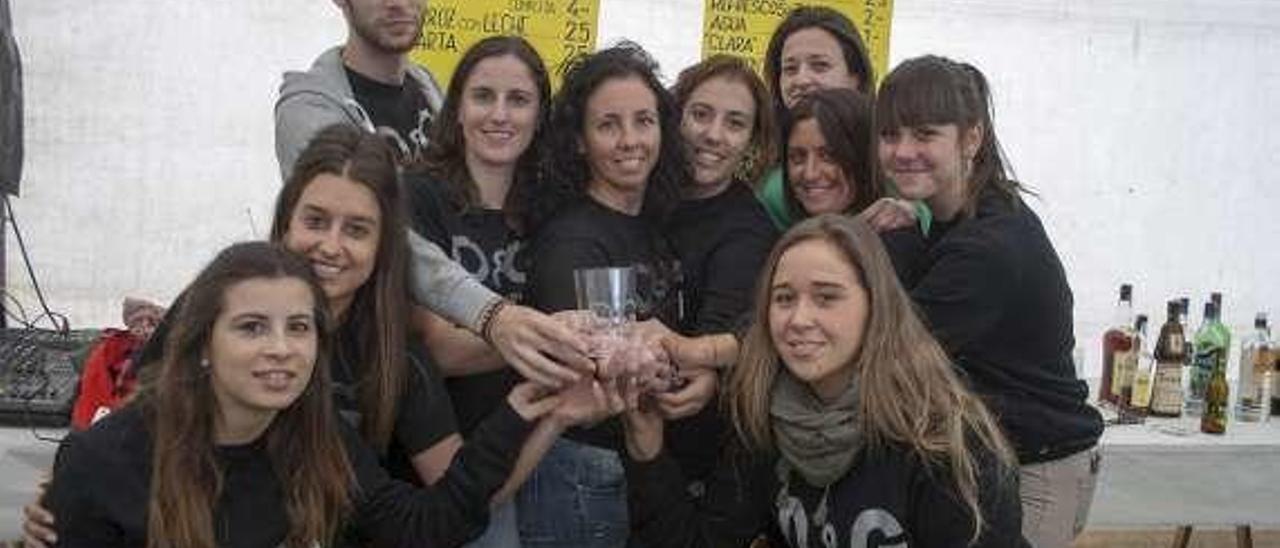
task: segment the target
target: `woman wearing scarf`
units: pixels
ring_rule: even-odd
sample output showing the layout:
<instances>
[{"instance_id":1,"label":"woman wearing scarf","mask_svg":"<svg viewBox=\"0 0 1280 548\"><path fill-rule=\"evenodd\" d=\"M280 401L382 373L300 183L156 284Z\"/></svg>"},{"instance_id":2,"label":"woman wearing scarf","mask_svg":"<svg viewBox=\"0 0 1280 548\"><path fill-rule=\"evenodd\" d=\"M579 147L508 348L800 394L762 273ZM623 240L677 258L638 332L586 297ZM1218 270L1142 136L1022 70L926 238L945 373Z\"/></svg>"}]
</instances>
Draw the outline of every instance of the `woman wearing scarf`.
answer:
<instances>
[{"instance_id":1,"label":"woman wearing scarf","mask_svg":"<svg viewBox=\"0 0 1280 548\"><path fill-rule=\"evenodd\" d=\"M763 535L772 547L849 546L1028 546L1020 533L1021 518L1015 461L1006 441L983 404L961 384L945 354L915 314L876 235L864 222L835 214L805 220L783 236L770 255L757 292L754 321L737 364L727 375L725 408L738 436L721 451L721 462L701 493L689 493L674 461L663 448L663 420L643 404L626 415L627 480L632 528L645 546L742 546Z\"/></svg>"}]
</instances>

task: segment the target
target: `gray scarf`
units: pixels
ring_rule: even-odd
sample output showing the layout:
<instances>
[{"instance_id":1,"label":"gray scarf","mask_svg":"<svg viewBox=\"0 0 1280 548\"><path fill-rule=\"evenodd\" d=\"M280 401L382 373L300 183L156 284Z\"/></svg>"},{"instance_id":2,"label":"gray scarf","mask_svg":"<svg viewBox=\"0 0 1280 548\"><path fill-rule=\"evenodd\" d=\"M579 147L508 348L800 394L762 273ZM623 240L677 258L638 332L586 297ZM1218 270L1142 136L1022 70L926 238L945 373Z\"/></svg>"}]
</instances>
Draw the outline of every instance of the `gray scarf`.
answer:
<instances>
[{"instance_id":1,"label":"gray scarf","mask_svg":"<svg viewBox=\"0 0 1280 548\"><path fill-rule=\"evenodd\" d=\"M849 471L862 439L855 418L858 402L856 377L836 400L830 404L823 403L809 386L799 381L782 366L771 392L770 415L774 436L785 463L798 470L807 482L816 487L826 487L843 477Z\"/></svg>"}]
</instances>

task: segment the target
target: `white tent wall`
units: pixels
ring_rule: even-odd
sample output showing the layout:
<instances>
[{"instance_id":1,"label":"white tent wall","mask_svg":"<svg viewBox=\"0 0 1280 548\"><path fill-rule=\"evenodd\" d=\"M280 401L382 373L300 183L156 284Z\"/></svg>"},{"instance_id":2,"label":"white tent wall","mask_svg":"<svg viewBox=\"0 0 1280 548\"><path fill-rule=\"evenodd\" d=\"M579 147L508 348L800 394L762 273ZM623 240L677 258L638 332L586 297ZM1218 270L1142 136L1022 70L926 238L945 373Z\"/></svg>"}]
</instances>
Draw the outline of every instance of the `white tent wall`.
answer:
<instances>
[{"instance_id":1,"label":"white tent wall","mask_svg":"<svg viewBox=\"0 0 1280 548\"><path fill-rule=\"evenodd\" d=\"M891 60L934 52L970 61L986 71L994 89L997 129L1018 176L1039 194L1028 201L1041 215L1061 255L1075 292L1076 332L1089 376L1097 376L1100 332L1109 321L1118 283L1135 282L1137 307L1162 323L1165 298L1190 295L1195 324L1209 290L1225 292L1227 323L1243 334L1257 309L1280 313L1280 190L1269 167L1280 154L1280 3L1242 0L897 0L893 22ZM170 300L220 245L267 234L278 177L273 150L272 107L282 70L307 66L318 52L345 36L339 12L326 0L112 1L37 0L13 3L14 29L24 56L27 160L22 195L13 202L37 275L52 309L67 314L74 326L116 325L125 294ZM645 45L658 58L668 79L699 57L702 1L601 0L600 44L626 37ZM8 235L7 284L30 318L40 313L12 234Z\"/></svg>"}]
</instances>

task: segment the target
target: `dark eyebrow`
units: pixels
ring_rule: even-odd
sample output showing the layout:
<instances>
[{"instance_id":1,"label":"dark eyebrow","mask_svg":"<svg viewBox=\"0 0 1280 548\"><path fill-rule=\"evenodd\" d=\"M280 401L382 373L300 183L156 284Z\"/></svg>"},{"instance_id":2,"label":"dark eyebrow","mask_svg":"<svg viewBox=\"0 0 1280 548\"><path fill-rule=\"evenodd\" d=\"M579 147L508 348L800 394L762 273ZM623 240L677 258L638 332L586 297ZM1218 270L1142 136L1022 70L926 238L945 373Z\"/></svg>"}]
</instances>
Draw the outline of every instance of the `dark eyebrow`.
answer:
<instances>
[{"instance_id":1,"label":"dark eyebrow","mask_svg":"<svg viewBox=\"0 0 1280 548\"><path fill-rule=\"evenodd\" d=\"M251 311L238 314L231 318L232 322L238 322L246 320L267 320L268 318L266 314L256 311Z\"/></svg>"},{"instance_id":2,"label":"dark eyebrow","mask_svg":"<svg viewBox=\"0 0 1280 548\"><path fill-rule=\"evenodd\" d=\"M347 218L352 222L358 224L366 224L374 226L377 226L377 222L374 218L366 216L351 216Z\"/></svg>"}]
</instances>

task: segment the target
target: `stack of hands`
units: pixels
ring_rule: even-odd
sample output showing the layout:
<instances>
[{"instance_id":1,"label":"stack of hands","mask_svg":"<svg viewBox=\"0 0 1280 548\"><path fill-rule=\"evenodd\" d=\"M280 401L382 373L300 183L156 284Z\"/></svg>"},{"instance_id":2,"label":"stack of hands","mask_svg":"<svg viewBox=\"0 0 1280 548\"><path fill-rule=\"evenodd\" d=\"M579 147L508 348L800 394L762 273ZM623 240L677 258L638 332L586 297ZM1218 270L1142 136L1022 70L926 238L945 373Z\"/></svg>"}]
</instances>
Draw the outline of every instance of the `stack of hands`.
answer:
<instances>
[{"instance_id":1,"label":"stack of hands","mask_svg":"<svg viewBox=\"0 0 1280 548\"><path fill-rule=\"evenodd\" d=\"M632 458L644 461L656 457L663 447L663 422L695 415L713 399L719 386L714 347L677 334L656 320L633 323L620 330L597 321L588 311L562 311L550 317L513 305L510 318L501 318L493 343L513 367L529 380L512 391L508 401L527 420L545 417L558 431L573 426L588 426L619 414L624 415L627 449Z\"/></svg>"},{"instance_id":2,"label":"stack of hands","mask_svg":"<svg viewBox=\"0 0 1280 548\"><path fill-rule=\"evenodd\" d=\"M550 319L559 324L554 330L559 342L545 347L557 349L556 353L542 353L539 360L510 363L529 380L512 391L508 401L521 415L530 420L544 416L561 427L588 426L625 412L631 424L632 415L660 421L687 417L698 413L714 396L718 387L718 374L684 348L688 340L673 332L657 320L631 323L620 328L601 323L588 311L571 310L554 314Z\"/></svg>"}]
</instances>

